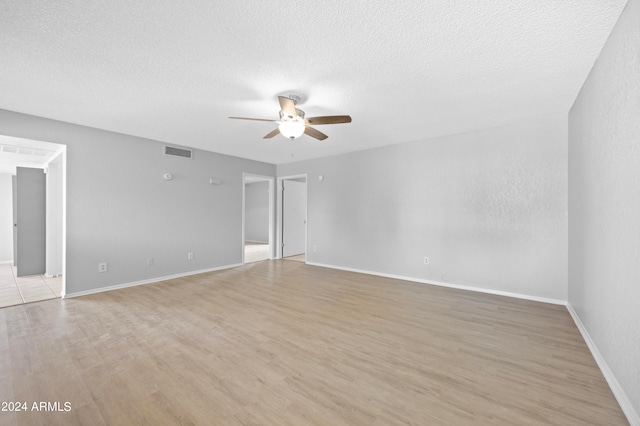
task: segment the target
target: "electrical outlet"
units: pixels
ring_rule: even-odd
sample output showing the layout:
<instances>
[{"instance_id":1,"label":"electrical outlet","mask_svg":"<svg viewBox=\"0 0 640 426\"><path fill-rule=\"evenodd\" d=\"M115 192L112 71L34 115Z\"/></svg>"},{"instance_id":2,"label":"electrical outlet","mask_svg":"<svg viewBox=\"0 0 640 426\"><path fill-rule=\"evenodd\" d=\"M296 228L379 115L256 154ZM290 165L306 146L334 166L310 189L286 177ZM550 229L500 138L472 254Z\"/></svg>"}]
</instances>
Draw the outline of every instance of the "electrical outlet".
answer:
<instances>
[{"instance_id":1,"label":"electrical outlet","mask_svg":"<svg viewBox=\"0 0 640 426\"><path fill-rule=\"evenodd\" d=\"M98 272L102 273L107 272L108 268L108 266L106 262L103 262L98 264Z\"/></svg>"},{"instance_id":2,"label":"electrical outlet","mask_svg":"<svg viewBox=\"0 0 640 426\"><path fill-rule=\"evenodd\" d=\"M148 259L147 257L147 265L150 266L154 265L154 259L153 257L149 257Z\"/></svg>"},{"instance_id":3,"label":"electrical outlet","mask_svg":"<svg viewBox=\"0 0 640 426\"><path fill-rule=\"evenodd\" d=\"M188 260L193 260L194 256L195 255L191 252L187 254L187 256Z\"/></svg>"},{"instance_id":4,"label":"electrical outlet","mask_svg":"<svg viewBox=\"0 0 640 426\"><path fill-rule=\"evenodd\" d=\"M427 265L429 264L429 257L424 257L424 264Z\"/></svg>"},{"instance_id":5,"label":"electrical outlet","mask_svg":"<svg viewBox=\"0 0 640 426\"><path fill-rule=\"evenodd\" d=\"M315 252L317 252L317 246L315 245L312 246L312 251Z\"/></svg>"}]
</instances>

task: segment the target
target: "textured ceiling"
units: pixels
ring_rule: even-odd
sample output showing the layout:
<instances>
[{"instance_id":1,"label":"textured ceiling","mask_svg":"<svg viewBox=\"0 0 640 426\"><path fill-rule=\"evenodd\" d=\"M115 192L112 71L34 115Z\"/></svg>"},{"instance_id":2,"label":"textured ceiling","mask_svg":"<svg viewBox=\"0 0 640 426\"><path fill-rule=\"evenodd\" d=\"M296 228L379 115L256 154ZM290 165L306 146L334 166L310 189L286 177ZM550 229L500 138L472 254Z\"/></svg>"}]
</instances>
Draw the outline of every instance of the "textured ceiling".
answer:
<instances>
[{"instance_id":1,"label":"textured ceiling","mask_svg":"<svg viewBox=\"0 0 640 426\"><path fill-rule=\"evenodd\" d=\"M0 0L0 108L277 164L496 126L542 114L568 111L627 0L541 0L452 2L448 0L360 1L301 1L121 0ZM279 136L267 141L261 137L276 127L271 123L228 120L228 116L278 118L277 94L298 94L307 116L351 114L353 123L318 127L330 137L321 142L304 135L293 142Z\"/></svg>"}]
</instances>

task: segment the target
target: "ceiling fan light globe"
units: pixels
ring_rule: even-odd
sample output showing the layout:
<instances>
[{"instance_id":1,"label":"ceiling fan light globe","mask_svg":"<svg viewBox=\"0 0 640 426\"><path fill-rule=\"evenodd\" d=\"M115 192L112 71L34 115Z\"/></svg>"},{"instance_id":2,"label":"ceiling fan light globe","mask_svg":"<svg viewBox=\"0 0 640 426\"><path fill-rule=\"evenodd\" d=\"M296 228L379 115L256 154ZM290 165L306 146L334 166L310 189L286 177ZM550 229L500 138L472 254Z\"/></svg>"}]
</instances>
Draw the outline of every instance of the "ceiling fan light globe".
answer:
<instances>
[{"instance_id":1,"label":"ceiling fan light globe","mask_svg":"<svg viewBox=\"0 0 640 426\"><path fill-rule=\"evenodd\" d=\"M292 140L297 138L301 136L304 132L305 126L303 122L297 121L284 121L279 124L279 129L281 134L286 137Z\"/></svg>"}]
</instances>

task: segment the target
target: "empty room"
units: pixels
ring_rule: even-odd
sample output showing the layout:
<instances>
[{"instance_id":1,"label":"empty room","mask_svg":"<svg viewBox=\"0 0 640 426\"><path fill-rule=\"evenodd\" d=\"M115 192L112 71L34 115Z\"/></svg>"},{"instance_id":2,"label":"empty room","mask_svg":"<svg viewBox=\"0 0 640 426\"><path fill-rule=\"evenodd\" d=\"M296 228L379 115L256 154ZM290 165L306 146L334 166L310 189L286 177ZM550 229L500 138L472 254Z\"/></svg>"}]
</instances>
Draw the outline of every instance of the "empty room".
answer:
<instances>
[{"instance_id":1,"label":"empty room","mask_svg":"<svg viewBox=\"0 0 640 426\"><path fill-rule=\"evenodd\" d=\"M0 425L640 425L640 0L589 0L325 2L281 0L266 2L80 1L0 0ZM37 176L38 190L32 190L27 176Z\"/></svg>"}]
</instances>

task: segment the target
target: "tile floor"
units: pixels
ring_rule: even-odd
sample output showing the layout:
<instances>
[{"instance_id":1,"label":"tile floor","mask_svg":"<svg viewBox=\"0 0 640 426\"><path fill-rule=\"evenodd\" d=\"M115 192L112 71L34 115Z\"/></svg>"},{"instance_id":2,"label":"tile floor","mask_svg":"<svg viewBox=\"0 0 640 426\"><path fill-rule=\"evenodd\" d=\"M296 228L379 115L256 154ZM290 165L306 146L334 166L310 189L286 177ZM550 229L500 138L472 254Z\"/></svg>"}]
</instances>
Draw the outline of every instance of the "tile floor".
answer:
<instances>
[{"instance_id":1,"label":"tile floor","mask_svg":"<svg viewBox=\"0 0 640 426\"><path fill-rule=\"evenodd\" d=\"M252 242L253 241L245 241L245 254L244 263L250 263L269 259L269 246L268 244Z\"/></svg>"},{"instance_id":2,"label":"tile floor","mask_svg":"<svg viewBox=\"0 0 640 426\"><path fill-rule=\"evenodd\" d=\"M260 243L249 241L245 241L245 255L244 262L249 263L256 262L269 259L269 244ZM288 260L292 260L302 262L306 262L306 257L307 256L304 254L293 256L282 258Z\"/></svg>"},{"instance_id":3,"label":"tile floor","mask_svg":"<svg viewBox=\"0 0 640 426\"><path fill-rule=\"evenodd\" d=\"M43 275L37 275L21 277L16 277L16 268L9 264L0 264L0 308L9 306L61 297L62 285L62 276L52 278L48 278Z\"/></svg>"}]
</instances>

